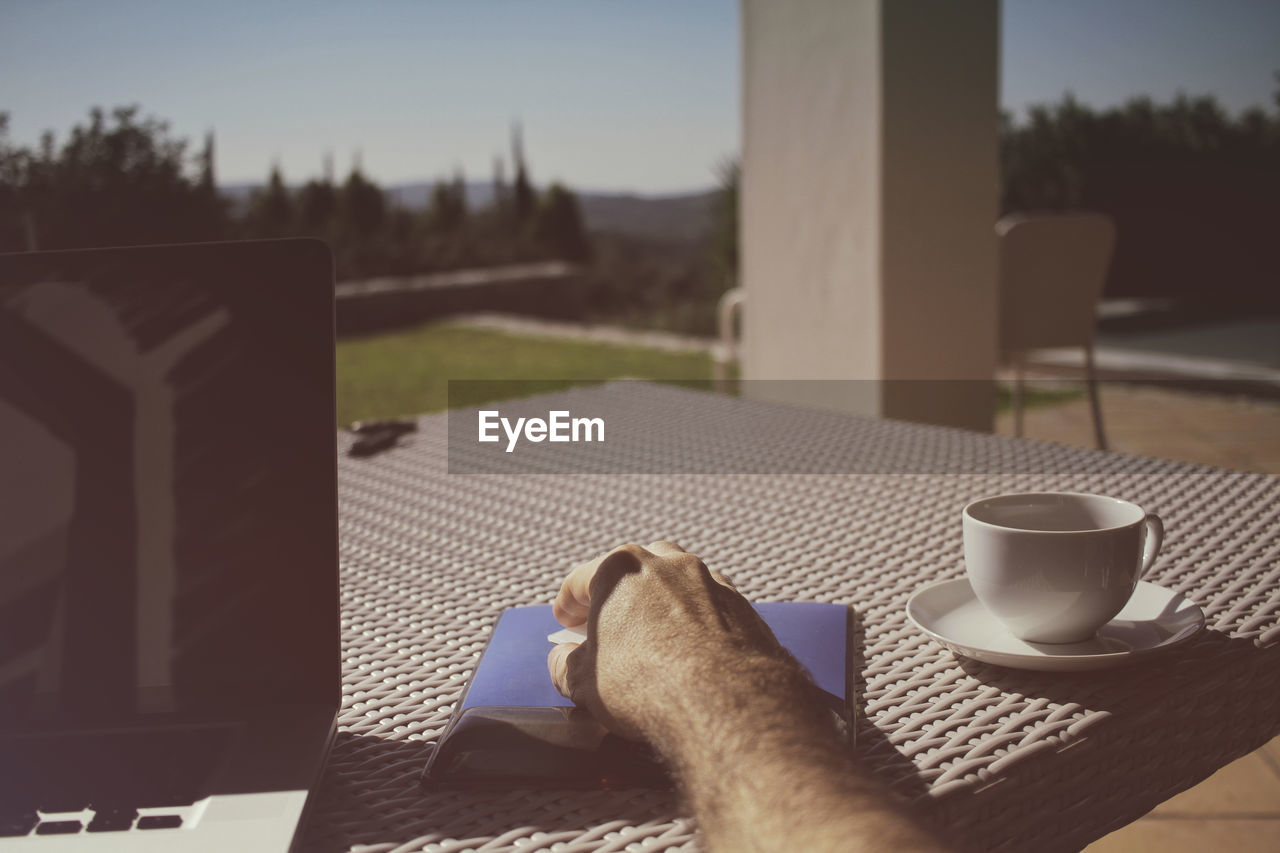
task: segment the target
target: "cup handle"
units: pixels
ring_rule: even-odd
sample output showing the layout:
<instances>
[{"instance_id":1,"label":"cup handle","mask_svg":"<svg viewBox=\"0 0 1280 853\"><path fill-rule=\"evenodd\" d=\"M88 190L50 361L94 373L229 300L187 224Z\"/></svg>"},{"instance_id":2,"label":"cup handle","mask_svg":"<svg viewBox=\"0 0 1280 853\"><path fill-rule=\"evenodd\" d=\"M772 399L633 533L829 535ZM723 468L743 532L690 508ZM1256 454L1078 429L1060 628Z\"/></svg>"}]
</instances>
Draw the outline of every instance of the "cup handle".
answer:
<instances>
[{"instance_id":1,"label":"cup handle","mask_svg":"<svg viewBox=\"0 0 1280 853\"><path fill-rule=\"evenodd\" d=\"M1164 528L1161 519L1153 513L1147 513L1143 522L1146 528L1146 535L1144 543L1142 562L1139 578L1144 577L1154 563L1162 543L1164 535Z\"/></svg>"}]
</instances>

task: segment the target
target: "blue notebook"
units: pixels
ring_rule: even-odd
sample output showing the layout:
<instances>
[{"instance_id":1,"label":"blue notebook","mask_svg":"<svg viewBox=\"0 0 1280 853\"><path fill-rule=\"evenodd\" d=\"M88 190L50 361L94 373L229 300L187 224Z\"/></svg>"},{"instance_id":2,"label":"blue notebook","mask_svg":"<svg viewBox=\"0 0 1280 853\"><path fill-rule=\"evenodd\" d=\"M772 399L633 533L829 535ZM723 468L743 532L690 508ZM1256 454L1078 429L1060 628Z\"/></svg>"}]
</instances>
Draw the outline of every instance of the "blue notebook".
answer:
<instances>
[{"instance_id":1,"label":"blue notebook","mask_svg":"<svg viewBox=\"0 0 1280 853\"><path fill-rule=\"evenodd\" d=\"M430 787L562 787L566 788L667 787L671 782L658 759L643 745L614 736L557 692L547 673L548 635L560 629L549 605L510 608L503 611L450 723L427 764L421 781ZM854 675L849 665L854 610L846 605L815 602L772 602L753 605L778 639L810 673L832 710L848 724L852 721Z\"/></svg>"}]
</instances>

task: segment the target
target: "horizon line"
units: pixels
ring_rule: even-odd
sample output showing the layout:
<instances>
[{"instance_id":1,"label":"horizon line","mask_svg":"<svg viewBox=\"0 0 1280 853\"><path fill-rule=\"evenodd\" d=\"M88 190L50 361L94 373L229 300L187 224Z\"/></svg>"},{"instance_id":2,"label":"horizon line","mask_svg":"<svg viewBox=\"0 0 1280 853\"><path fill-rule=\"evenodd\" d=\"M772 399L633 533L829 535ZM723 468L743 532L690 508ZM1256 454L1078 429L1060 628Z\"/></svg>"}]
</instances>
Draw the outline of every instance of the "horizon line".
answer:
<instances>
[{"instance_id":1,"label":"horizon line","mask_svg":"<svg viewBox=\"0 0 1280 853\"><path fill-rule=\"evenodd\" d=\"M715 181L699 187L688 187L680 189L639 190L632 188L627 189L611 188L581 188L562 181L552 180L544 183L530 182L536 187L558 183L577 194L636 196L649 198L668 197L699 194L720 190L720 186ZM366 174L365 179L385 190L412 185L432 186L449 180L441 178L432 179L428 178L408 179L380 183ZM218 190L250 188L265 186L269 179L217 180ZM289 189L300 188L312 180L324 177L322 175L295 181L285 180L284 185ZM474 185L483 186L492 184L492 180L465 180L465 185L470 186ZM334 186L339 186L346 178L333 180Z\"/></svg>"}]
</instances>

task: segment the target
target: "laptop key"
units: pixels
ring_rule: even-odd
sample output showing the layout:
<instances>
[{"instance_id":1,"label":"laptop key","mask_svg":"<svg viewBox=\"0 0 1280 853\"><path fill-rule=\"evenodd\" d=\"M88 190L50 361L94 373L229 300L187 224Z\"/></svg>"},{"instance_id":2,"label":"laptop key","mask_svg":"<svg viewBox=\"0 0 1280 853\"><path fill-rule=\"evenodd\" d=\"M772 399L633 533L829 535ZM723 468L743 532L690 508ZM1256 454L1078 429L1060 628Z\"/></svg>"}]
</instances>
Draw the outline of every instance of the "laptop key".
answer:
<instances>
[{"instance_id":1,"label":"laptop key","mask_svg":"<svg viewBox=\"0 0 1280 853\"><path fill-rule=\"evenodd\" d=\"M27 835L30 831L39 821L39 817L34 810L29 811L11 812L0 812L0 837L14 837Z\"/></svg>"},{"instance_id":2,"label":"laptop key","mask_svg":"<svg viewBox=\"0 0 1280 853\"><path fill-rule=\"evenodd\" d=\"M34 808L46 814L81 812L86 806L94 810L136 808L142 806L169 807L192 804L207 794L207 782L225 751L232 728L220 725L155 730L135 730L8 737L0 737L0 805L5 813L20 813Z\"/></svg>"},{"instance_id":3,"label":"laptop key","mask_svg":"<svg viewBox=\"0 0 1280 853\"><path fill-rule=\"evenodd\" d=\"M36 829L36 835L68 834L77 833L81 831L83 827L82 822L77 820L63 820L59 821L43 821Z\"/></svg>"},{"instance_id":4,"label":"laptop key","mask_svg":"<svg viewBox=\"0 0 1280 853\"><path fill-rule=\"evenodd\" d=\"M182 818L178 815L148 815L140 818L137 824L137 828L143 830L150 829L176 828L182 826Z\"/></svg>"}]
</instances>

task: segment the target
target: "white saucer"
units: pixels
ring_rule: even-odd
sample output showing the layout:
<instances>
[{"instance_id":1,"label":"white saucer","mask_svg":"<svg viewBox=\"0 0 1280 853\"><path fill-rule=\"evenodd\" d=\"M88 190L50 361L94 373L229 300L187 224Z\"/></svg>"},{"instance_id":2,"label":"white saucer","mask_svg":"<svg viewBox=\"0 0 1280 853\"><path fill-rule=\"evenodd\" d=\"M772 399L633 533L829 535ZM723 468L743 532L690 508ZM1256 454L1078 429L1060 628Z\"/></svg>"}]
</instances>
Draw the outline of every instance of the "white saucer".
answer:
<instances>
[{"instance_id":1,"label":"white saucer","mask_svg":"<svg viewBox=\"0 0 1280 853\"><path fill-rule=\"evenodd\" d=\"M907 616L932 638L959 655L1002 666L1047 671L1082 671L1114 666L1188 640L1204 626L1204 614L1195 603L1175 591L1141 580L1126 607L1091 640L1070 644L1037 644L1018 639L976 599L967 577L934 584L915 593L907 603Z\"/></svg>"}]
</instances>

